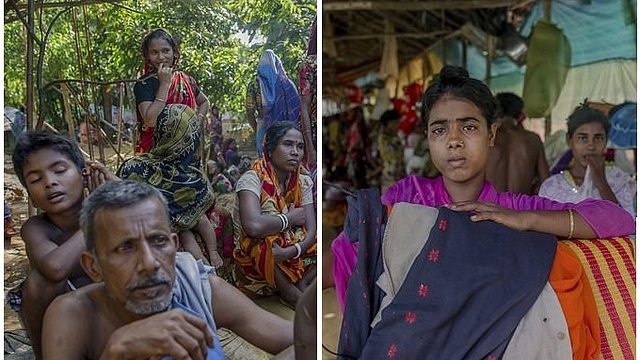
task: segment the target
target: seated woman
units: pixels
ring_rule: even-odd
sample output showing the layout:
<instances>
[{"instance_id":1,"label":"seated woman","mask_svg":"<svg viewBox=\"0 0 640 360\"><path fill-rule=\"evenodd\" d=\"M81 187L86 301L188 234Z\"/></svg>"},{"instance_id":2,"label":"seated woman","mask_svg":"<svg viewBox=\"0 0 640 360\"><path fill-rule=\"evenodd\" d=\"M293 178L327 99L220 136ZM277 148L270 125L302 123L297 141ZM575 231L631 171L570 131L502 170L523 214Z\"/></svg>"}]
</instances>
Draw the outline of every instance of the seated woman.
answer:
<instances>
[{"instance_id":1,"label":"seated woman","mask_svg":"<svg viewBox=\"0 0 640 360\"><path fill-rule=\"evenodd\" d=\"M610 202L588 199L576 204L560 203L536 196L508 193L498 193L485 179L485 168L496 131L495 119L497 104L489 88L479 80L469 78L466 69L445 65L438 79L426 91L422 99L422 116L432 158L441 175L431 179L413 175L399 181L388 189L377 203L391 209L391 218L397 204L401 208L409 204L443 207L449 212L469 212L461 214L471 223L493 222L515 230L550 234L564 238L602 238L632 234L635 230L634 218L620 207ZM582 270L579 262L563 243L557 242L548 277L564 313L574 359L591 359L599 352L599 329L593 297L586 279L580 276ZM397 283L379 283L381 271L375 269L364 275L360 270L357 276L364 281L349 281L349 297L345 308L345 319L338 352L346 358L357 358L378 346L376 342L382 334L369 338L369 326L375 330L375 325L367 319L352 316L352 312L367 311L379 321L375 307L380 308L380 299L351 291L353 287L365 284L370 290L385 285L399 286ZM382 242L382 235L375 223L383 223L385 211L381 209L377 215L355 222L361 227L374 227L369 232L371 239L350 239L345 235L359 232L346 230L331 244L338 263L347 264L357 255L352 241L379 244L388 252L399 248ZM428 327L432 318L429 312L441 316L438 310L456 303L450 298L436 296L440 303L412 309L396 302L395 316L406 316L396 321ZM429 336L436 335L433 342L425 341L436 350L441 346L456 351L457 342L447 343L447 339L459 338L468 339L464 333L433 328ZM444 254L436 249L432 252L428 251L425 257L417 257L405 266L411 268L441 261ZM369 268L381 265L370 251L362 251L364 244L359 244L358 264L366 263ZM492 260L476 264L477 269L468 269L470 274L476 271L500 267L504 262L492 252ZM414 301L413 296L426 297L436 289L421 283L408 294L407 301ZM469 358L501 358L505 351L504 343L495 343L483 357ZM333 273L337 283L346 284L351 274L350 269L344 268ZM502 275L484 279L487 285L510 281L512 277ZM389 356L403 357L398 346L392 342L385 350ZM567 290L562 287L565 276L574 276L575 286ZM449 242L449 249L459 249L458 254L473 252L462 245L456 248L457 243ZM438 221L434 228L460 230L447 222ZM456 317L466 314L463 302L461 307L449 314ZM345 287L336 288L340 301L344 302ZM476 231L462 236L486 236L482 231ZM450 282L448 287L467 291L467 286L457 287ZM465 326L469 328L476 326L489 329L484 323ZM377 199L369 199L373 205L362 206L371 210ZM497 333L485 333L486 339L491 339ZM412 253L407 243L401 250ZM446 280L449 275L446 271L439 281ZM418 310L429 313L424 316L416 315ZM368 328L353 332L353 328L361 326ZM469 266L460 261L457 266ZM428 358L425 352L419 358ZM380 323L384 325L384 312ZM412 227L406 221L405 228ZM475 343L467 341L466 346Z\"/></svg>"},{"instance_id":2,"label":"seated woman","mask_svg":"<svg viewBox=\"0 0 640 360\"><path fill-rule=\"evenodd\" d=\"M237 212L234 216L234 224L236 240L234 255L238 269L238 287L250 296L271 295L276 290L287 305L294 307L306 288L316 276L316 222L312 193L312 181L309 176L302 173L303 169L301 165L305 146L302 134L294 122L276 122L266 130L263 142L263 157L254 161L252 168L241 176L236 185L238 200Z\"/></svg>"},{"instance_id":3,"label":"seated woman","mask_svg":"<svg viewBox=\"0 0 640 360\"><path fill-rule=\"evenodd\" d=\"M224 140L222 148L222 154L223 154L226 166L228 167L232 165L238 166L240 163L240 156L238 153L238 148L237 141L233 138L228 138Z\"/></svg>"},{"instance_id":4,"label":"seated woman","mask_svg":"<svg viewBox=\"0 0 640 360\"><path fill-rule=\"evenodd\" d=\"M539 190L539 195L560 202L568 202L575 203L588 198L609 200L619 205L632 215L635 215L634 202L636 191L636 183L629 175L617 166L607 166L605 159L605 149L610 128L609 120L603 112L592 107L586 102L575 109L568 119L566 140L573 156L568 169L550 177L544 181Z\"/></svg>"},{"instance_id":5,"label":"seated woman","mask_svg":"<svg viewBox=\"0 0 640 360\"><path fill-rule=\"evenodd\" d=\"M197 259L201 259L206 263L218 268L223 262L218 252L215 233L213 226L206 216L206 212L213 204L213 193L210 184L200 166L200 159L197 153L200 139L199 123L195 111L184 104L168 104L162 111L158 117L154 132L154 143L147 153L142 153L124 161L116 173L121 178L146 182L160 190L168 201L173 230L178 233L182 247ZM197 244L194 231L198 232L205 244Z\"/></svg>"}]
</instances>

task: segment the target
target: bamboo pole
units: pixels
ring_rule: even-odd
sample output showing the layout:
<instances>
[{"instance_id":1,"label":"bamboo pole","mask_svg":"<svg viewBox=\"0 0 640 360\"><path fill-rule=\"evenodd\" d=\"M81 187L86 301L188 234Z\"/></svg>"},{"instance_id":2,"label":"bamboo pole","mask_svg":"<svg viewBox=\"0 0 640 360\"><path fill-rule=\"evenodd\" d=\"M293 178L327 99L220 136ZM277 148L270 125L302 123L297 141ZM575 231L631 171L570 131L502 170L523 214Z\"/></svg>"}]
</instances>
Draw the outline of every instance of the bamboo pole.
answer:
<instances>
[{"instance_id":1,"label":"bamboo pole","mask_svg":"<svg viewBox=\"0 0 640 360\"><path fill-rule=\"evenodd\" d=\"M76 140L75 125L72 115L69 98L69 89L67 85L63 83L60 88L63 100L64 114L68 127L69 137Z\"/></svg>"},{"instance_id":2,"label":"bamboo pole","mask_svg":"<svg viewBox=\"0 0 640 360\"><path fill-rule=\"evenodd\" d=\"M34 91L33 86L34 82L33 75L33 49L34 37L33 33L34 25L34 15L35 11L34 0L28 0L28 12L26 44L26 58L27 62L26 67L26 94L27 96L25 110L26 111L25 118L26 116L27 129L33 129L34 99ZM29 217L35 215L35 208L29 195L28 206L28 213Z\"/></svg>"},{"instance_id":3,"label":"bamboo pole","mask_svg":"<svg viewBox=\"0 0 640 360\"><path fill-rule=\"evenodd\" d=\"M88 18L86 5L82 5L84 25L85 44L87 51L86 58L88 70L88 74L91 79L95 78L93 57L90 49L92 48L91 39L89 35L88 24ZM94 118L92 119L95 127L101 130L102 127L98 113L98 107L97 90L95 85L91 85L91 93L94 106ZM104 143L106 135L103 131L98 131L97 134L98 144L98 148L100 159L104 164L106 160L104 149Z\"/></svg>"},{"instance_id":4,"label":"bamboo pole","mask_svg":"<svg viewBox=\"0 0 640 360\"><path fill-rule=\"evenodd\" d=\"M123 125L124 107L124 96L125 96L124 92L125 84L121 83L119 86L119 115L117 119L118 128L117 141L117 153L120 154L122 146L122 129ZM120 167L120 157L118 156L116 169Z\"/></svg>"}]
</instances>

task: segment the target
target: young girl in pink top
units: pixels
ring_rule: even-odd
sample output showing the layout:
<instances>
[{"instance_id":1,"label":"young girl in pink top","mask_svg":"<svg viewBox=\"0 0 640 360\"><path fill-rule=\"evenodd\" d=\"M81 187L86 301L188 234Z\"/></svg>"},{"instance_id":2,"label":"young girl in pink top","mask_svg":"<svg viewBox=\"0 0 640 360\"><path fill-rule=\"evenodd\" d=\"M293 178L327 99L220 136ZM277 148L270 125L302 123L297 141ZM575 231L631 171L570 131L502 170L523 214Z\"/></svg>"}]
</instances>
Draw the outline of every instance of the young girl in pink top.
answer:
<instances>
[{"instance_id":1,"label":"young girl in pink top","mask_svg":"<svg viewBox=\"0 0 640 360\"><path fill-rule=\"evenodd\" d=\"M479 80L470 78L464 67L444 66L439 78L423 94L421 115L433 162L442 175L432 179L413 175L400 180L389 188L382 196L382 205L391 206L399 201L436 207L445 206L457 211L472 211L471 221L493 221L518 230L531 230L553 234L565 238L604 238L631 234L635 232L634 218L621 207L609 201L588 199L575 204L556 202L542 197L511 193L498 193L492 185L485 180L485 170L490 148L493 144L497 126L494 122L498 105L489 88ZM336 254L334 276L339 302L343 307L347 281L351 274L349 264L355 264L357 251L343 232L332 244L332 251Z\"/></svg>"}]
</instances>

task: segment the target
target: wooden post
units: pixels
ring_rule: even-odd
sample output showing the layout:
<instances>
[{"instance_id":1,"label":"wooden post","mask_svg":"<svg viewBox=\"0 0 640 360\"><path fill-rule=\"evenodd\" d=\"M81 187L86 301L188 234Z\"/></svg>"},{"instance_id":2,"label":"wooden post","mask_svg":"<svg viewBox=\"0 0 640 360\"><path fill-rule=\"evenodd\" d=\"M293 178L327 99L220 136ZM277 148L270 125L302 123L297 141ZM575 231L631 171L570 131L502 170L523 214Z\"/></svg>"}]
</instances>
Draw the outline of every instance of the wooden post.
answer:
<instances>
[{"instance_id":1,"label":"wooden post","mask_svg":"<svg viewBox=\"0 0 640 360\"><path fill-rule=\"evenodd\" d=\"M486 65L486 69L485 82L488 87L490 87L491 83L492 70L491 67L493 58L494 50L494 37L488 34L487 39L487 48Z\"/></svg>"},{"instance_id":2,"label":"wooden post","mask_svg":"<svg viewBox=\"0 0 640 360\"><path fill-rule=\"evenodd\" d=\"M118 128L117 135L117 153L119 154L121 153L122 145L123 119L124 121L124 98L125 94L124 90L125 86L125 83L118 84L119 100L119 115L117 119ZM116 169L120 168L120 157L117 158Z\"/></svg>"},{"instance_id":3,"label":"wooden post","mask_svg":"<svg viewBox=\"0 0 640 360\"><path fill-rule=\"evenodd\" d=\"M468 41L464 38L460 37L462 38L458 38L462 41L462 66L466 68L468 64L467 65L468 59Z\"/></svg>"},{"instance_id":4,"label":"wooden post","mask_svg":"<svg viewBox=\"0 0 640 360\"><path fill-rule=\"evenodd\" d=\"M543 18L547 21L551 21L551 0L544 0L543 5Z\"/></svg>"},{"instance_id":5,"label":"wooden post","mask_svg":"<svg viewBox=\"0 0 640 360\"><path fill-rule=\"evenodd\" d=\"M544 0L543 5L543 17L546 21L550 22L551 20L551 0ZM551 116L550 114L545 116L545 139L549 137L551 134Z\"/></svg>"},{"instance_id":6,"label":"wooden post","mask_svg":"<svg viewBox=\"0 0 640 360\"><path fill-rule=\"evenodd\" d=\"M29 0L28 3L27 19L26 40L26 98L27 96L25 107L26 114L25 114L27 125L27 129L33 129L34 119L33 120L34 108L34 90L33 63L34 41L33 37L34 35L34 21L35 7L34 0Z\"/></svg>"},{"instance_id":7,"label":"wooden post","mask_svg":"<svg viewBox=\"0 0 640 360\"><path fill-rule=\"evenodd\" d=\"M34 99L34 91L33 86L34 82L33 75L33 47L34 41L33 36L35 7L34 0L28 0L26 46L26 96L25 113L27 129L33 129ZM29 196L28 205L28 217L35 215L35 208L31 199Z\"/></svg>"},{"instance_id":8,"label":"wooden post","mask_svg":"<svg viewBox=\"0 0 640 360\"><path fill-rule=\"evenodd\" d=\"M62 95L64 111L64 115L67 123L69 136L72 139L76 139L75 124L72 116L69 98L69 91L68 87L66 83L62 83L60 88Z\"/></svg>"},{"instance_id":9,"label":"wooden post","mask_svg":"<svg viewBox=\"0 0 640 360\"><path fill-rule=\"evenodd\" d=\"M547 139L551 134L551 128L552 122L551 117L552 116L548 115L546 116L545 117L545 139Z\"/></svg>"}]
</instances>

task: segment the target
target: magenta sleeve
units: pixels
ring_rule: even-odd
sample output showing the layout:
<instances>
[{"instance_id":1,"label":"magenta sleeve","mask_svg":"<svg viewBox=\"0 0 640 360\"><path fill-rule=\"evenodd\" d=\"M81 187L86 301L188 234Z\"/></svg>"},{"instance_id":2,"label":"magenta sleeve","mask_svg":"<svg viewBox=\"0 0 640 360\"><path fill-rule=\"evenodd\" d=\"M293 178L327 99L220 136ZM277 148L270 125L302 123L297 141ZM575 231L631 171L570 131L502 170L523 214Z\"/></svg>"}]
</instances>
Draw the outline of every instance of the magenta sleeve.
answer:
<instances>
[{"instance_id":1,"label":"magenta sleeve","mask_svg":"<svg viewBox=\"0 0 640 360\"><path fill-rule=\"evenodd\" d=\"M545 198L538 196L530 196L521 194L503 193L499 193L497 201L499 205L517 210L563 210L572 208L588 223L599 238L604 238L629 235L635 233L635 219L625 209L618 205L607 200L593 199L586 199L577 203L561 203Z\"/></svg>"}]
</instances>

